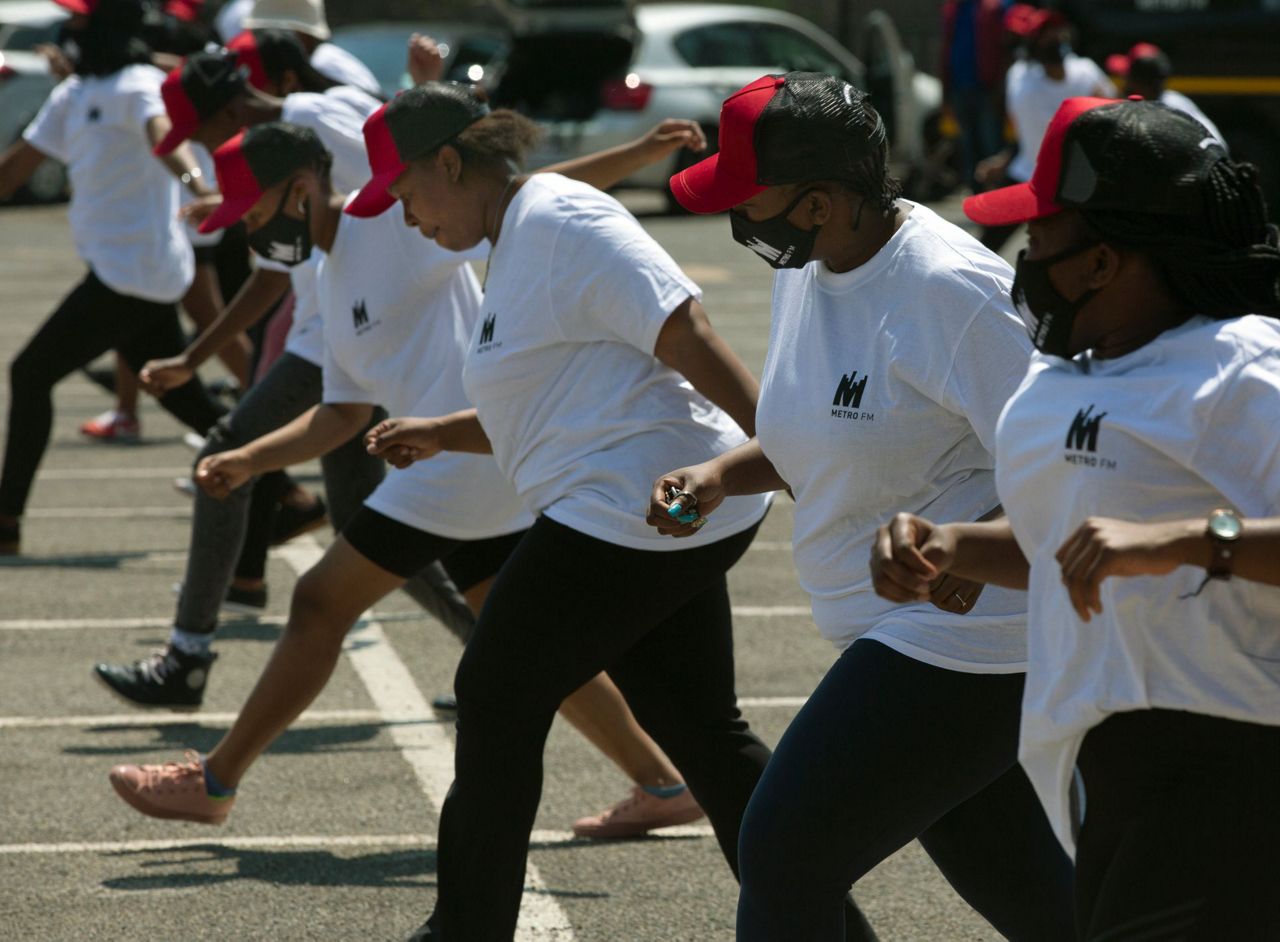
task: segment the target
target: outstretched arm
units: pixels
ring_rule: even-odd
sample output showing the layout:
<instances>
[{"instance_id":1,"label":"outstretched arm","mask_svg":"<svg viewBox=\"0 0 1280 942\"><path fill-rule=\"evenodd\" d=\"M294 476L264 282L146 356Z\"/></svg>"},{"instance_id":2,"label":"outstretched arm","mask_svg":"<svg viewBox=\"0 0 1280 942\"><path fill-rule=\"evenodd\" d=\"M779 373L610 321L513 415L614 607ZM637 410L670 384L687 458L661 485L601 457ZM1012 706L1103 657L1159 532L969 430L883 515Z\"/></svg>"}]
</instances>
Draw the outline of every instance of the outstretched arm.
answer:
<instances>
[{"instance_id":1,"label":"outstretched arm","mask_svg":"<svg viewBox=\"0 0 1280 942\"><path fill-rule=\"evenodd\" d=\"M668 119L661 122L642 137L623 145L542 168L538 172L554 172L589 184L603 190L612 187L641 169L662 160L681 147L700 153L706 149L706 137L697 121L681 119Z\"/></svg>"},{"instance_id":2,"label":"outstretched arm","mask_svg":"<svg viewBox=\"0 0 1280 942\"><path fill-rule=\"evenodd\" d=\"M0 156L0 199L7 199L23 186L47 156L24 139L13 143Z\"/></svg>"}]
</instances>

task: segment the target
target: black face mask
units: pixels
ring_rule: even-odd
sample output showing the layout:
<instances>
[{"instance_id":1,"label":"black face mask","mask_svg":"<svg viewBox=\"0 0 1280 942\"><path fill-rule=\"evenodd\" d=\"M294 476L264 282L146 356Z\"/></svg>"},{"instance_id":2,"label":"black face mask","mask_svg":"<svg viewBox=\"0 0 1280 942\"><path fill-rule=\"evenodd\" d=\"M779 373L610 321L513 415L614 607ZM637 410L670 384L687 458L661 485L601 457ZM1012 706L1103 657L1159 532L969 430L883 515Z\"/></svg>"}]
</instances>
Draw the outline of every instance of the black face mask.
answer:
<instances>
[{"instance_id":1,"label":"black face mask","mask_svg":"<svg viewBox=\"0 0 1280 942\"><path fill-rule=\"evenodd\" d=\"M755 252L775 269L794 268L803 268L811 259L813 247L822 226L816 226L808 230L801 229L788 221L787 216L811 190L804 190L781 213L764 220L752 221L740 212L734 211L730 213L732 235L736 241Z\"/></svg>"},{"instance_id":2,"label":"black face mask","mask_svg":"<svg viewBox=\"0 0 1280 942\"><path fill-rule=\"evenodd\" d=\"M1064 41L1057 43L1046 43L1035 47L1032 51L1031 56L1034 60L1047 67L1061 65L1071 50L1070 43Z\"/></svg>"},{"instance_id":3,"label":"black face mask","mask_svg":"<svg viewBox=\"0 0 1280 942\"><path fill-rule=\"evenodd\" d=\"M298 265L309 258L312 248L309 220L309 204L304 206L304 219L300 220L284 215L284 207L293 189L288 187L282 197L275 213L266 223L248 235L249 246L262 258L290 266Z\"/></svg>"},{"instance_id":4,"label":"black face mask","mask_svg":"<svg viewBox=\"0 0 1280 942\"><path fill-rule=\"evenodd\" d=\"M1054 286L1049 275L1049 267L1098 245L1096 241L1074 246L1043 259L1029 260L1025 249L1020 252L1017 258L1011 296L1028 329L1035 348L1045 354L1069 359L1072 355L1069 348L1074 321L1080 309L1096 294L1098 289L1090 289L1073 301L1066 299Z\"/></svg>"}]
</instances>

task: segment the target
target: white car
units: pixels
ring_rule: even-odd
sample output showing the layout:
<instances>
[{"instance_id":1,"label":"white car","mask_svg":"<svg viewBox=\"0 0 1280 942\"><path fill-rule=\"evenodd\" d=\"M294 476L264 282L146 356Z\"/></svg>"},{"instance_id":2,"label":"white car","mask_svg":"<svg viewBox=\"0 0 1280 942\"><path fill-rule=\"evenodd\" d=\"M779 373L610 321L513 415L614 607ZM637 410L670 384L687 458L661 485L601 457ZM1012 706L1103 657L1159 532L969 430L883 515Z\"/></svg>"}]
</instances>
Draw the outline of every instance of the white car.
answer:
<instances>
[{"instance_id":1,"label":"white car","mask_svg":"<svg viewBox=\"0 0 1280 942\"><path fill-rule=\"evenodd\" d=\"M925 120L941 107L939 80L916 71L888 16L873 13L862 30L868 61L864 62L811 22L791 14L766 8L717 4L631 4L627 2L564 6L564 0L494 0L506 18L512 36L510 49L473 75L487 88L495 105L512 107L542 122L548 134L530 164L539 166L631 141L667 116L698 119L714 145L721 102L732 92L767 73L800 70L827 72L870 92L889 129L895 172L906 179L925 163ZM626 185L665 189L670 175L704 156L681 152L669 163L648 168L626 181Z\"/></svg>"},{"instance_id":2,"label":"white car","mask_svg":"<svg viewBox=\"0 0 1280 942\"><path fill-rule=\"evenodd\" d=\"M66 10L47 0L0 0L0 150L19 140L26 126L35 116L57 82L44 58L31 50L38 44L55 41L62 23L68 15ZM67 194L67 176L64 166L55 160L45 160L23 188L22 196L40 202L63 200Z\"/></svg>"}]
</instances>

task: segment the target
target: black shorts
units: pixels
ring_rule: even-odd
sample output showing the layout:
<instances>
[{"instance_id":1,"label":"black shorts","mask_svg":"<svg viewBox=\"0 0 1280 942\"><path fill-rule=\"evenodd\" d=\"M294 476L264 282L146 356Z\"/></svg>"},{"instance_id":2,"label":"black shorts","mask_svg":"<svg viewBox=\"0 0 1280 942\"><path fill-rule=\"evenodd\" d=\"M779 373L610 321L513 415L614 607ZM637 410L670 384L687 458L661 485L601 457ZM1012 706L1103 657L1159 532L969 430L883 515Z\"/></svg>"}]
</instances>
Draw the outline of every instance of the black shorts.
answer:
<instances>
[{"instance_id":1,"label":"black shorts","mask_svg":"<svg viewBox=\"0 0 1280 942\"><path fill-rule=\"evenodd\" d=\"M406 579L411 578L432 562L439 561L459 591L464 591L497 574L527 530L496 537L473 540L462 540L436 535L397 521L363 505L342 532L343 537L359 552L380 568Z\"/></svg>"}]
</instances>

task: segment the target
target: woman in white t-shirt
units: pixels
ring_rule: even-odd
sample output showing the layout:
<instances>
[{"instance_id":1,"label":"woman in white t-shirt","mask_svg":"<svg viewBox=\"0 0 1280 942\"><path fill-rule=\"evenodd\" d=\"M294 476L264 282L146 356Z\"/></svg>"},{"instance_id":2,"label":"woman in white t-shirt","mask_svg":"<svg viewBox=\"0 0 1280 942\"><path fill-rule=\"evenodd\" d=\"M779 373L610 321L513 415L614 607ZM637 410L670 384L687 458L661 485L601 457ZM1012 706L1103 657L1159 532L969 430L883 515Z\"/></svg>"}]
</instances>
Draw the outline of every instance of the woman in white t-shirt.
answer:
<instances>
[{"instance_id":1,"label":"woman in white t-shirt","mask_svg":"<svg viewBox=\"0 0 1280 942\"><path fill-rule=\"evenodd\" d=\"M1075 54L1071 48L1071 28L1060 11L1015 4L1006 15L1006 25L1023 44L1024 54L1010 66L1005 79L1006 112L1017 136L1015 148L983 161L978 170L978 179L989 186L1030 179L1042 138L1050 120L1062 101L1077 96L1115 97L1117 91L1104 71L1091 59ZM1018 226L985 227L980 242L998 253Z\"/></svg>"},{"instance_id":2,"label":"woman in white t-shirt","mask_svg":"<svg viewBox=\"0 0 1280 942\"><path fill-rule=\"evenodd\" d=\"M193 252L178 220L179 176L195 196L209 194L190 149L184 148L159 161L150 156L151 146L170 130L160 92L163 73L149 64L150 51L141 38L143 8L139 0L100 0L91 14L75 13L69 22L80 51L74 73L55 88L20 140L0 156L0 197L10 196L48 156L66 163L73 192L68 217L77 251L90 270L11 363L9 416L3 474L0 478L0 555L19 551L19 523L48 440L53 418L52 389L63 377L115 348L135 371L151 358L174 355L184 344L175 304L188 290L194 275ZM193 376L167 390L160 405L201 435L223 412Z\"/></svg>"},{"instance_id":3,"label":"woman in white t-shirt","mask_svg":"<svg viewBox=\"0 0 1280 942\"><path fill-rule=\"evenodd\" d=\"M672 518L673 503L714 523L728 497L789 486L796 500L794 555L802 586L811 594L814 620L841 655L787 729L748 807L741 834L739 940L839 940L853 931L841 904L848 886L916 837L958 892L1008 939L1071 940L1070 869L1016 760L1017 730L1025 667L1025 596L947 578L895 604L876 598L865 563L878 523L897 508L928 510L947 520L977 520L997 510L992 456L996 418L1024 372L1031 346L1008 298L1009 265L926 207L900 199L900 187L886 171L888 151L883 123L862 92L829 75L797 72L763 77L726 99L720 114L720 153L672 178L671 192L690 211L729 212L734 238L776 268L771 332L753 440L712 460L665 474L654 485L649 521L663 533L686 538L694 526Z\"/></svg>"},{"instance_id":4,"label":"woman in white t-shirt","mask_svg":"<svg viewBox=\"0 0 1280 942\"><path fill-rule=\"evenodd\" d=\"M1082 939L1268 940L1280 938L1280 912L1271 903L1280 835L1280 499L1280 322L1249 313L1280 314L1280 250L1275 226L1268 225L1255 167L1232 163L1214 137L1193 118L1155 102L1084 99L1066 101L1051 124L1032 181L970 199L964 209L976 222L1028 222L1031 245L1019 258L1013 293L1040 351L1000 419L997 435L997 486L1009 519L997 524L940 525L904 514L882 533L877 552L882 591L891 599L914 593L940 570L1030 589L1029 668L1021 734L1021 757L1063 845L1076 854L1076 913Z\"/></svg>"},{"instance_id":5,"label":"woman in white t-shirt","mask_svg":"<svg viewBox=\"0 0 1280 942\"><path fill-rule=\"evenodd\" d=\"M739 820L769 753L740 716L734 691L731 616L724 572L744 553L769 505L765 494L730 501L717 522L691 541L677 545L652 533L635 511L645 505L653 467L684 453L710 455L740 442L754 423L756 381L712 330L697 300L698 289L624 208L600 191L553 173L520 176L502 155L529 148L537 128L513 111L490 112L469 87L435 82L397 96L367 135L374 175L347 212L380 214L401 200L406 221L447 249L466 250L487 238L493 243L480 318L470 341L462 378L473 408L431 419L393 419L370 432L370 448L400 466L444 452L491 452L536 520L499 574L459 665L456 777L443 808L437 858L440 889L434 914L415 938L498 939L514 935L524 882L524 865L541 786L542 749L558 704L585 680L607 668L643 726L675 762L710 820L731 865L735 864Z\"/></svg>"},{"instance_id":6,"label":"woman in white t-shirt","mask_svg":"<svg viewBox=\"0 0 1280 942\"><path fill-rule=\"evenodd\" d=\"M377 405L401 414L450 412L467 407L460 369L479 312L480 288L466 262L487 257L487 241L462 254L427 245L391 213L365 220L341 213L347 198L333 192L328 169L332 158L311 129L270 122L244 132L217 149L218 180L225 202L201 227L210 232L244 219L251 235L272 222L281 203L295 205L325 257L318 284L324 345L323 404L243 445L208 455L199 462L195 480L219 502L260 474L321 454L365 429ZM144 813L217 823L230 813L235 788L258 755L314 698L332 671L344 637L358 616L437 559L477 614L493 577L532 521L490 456L457 454L384 479L345 526L324 559L299 579L288 624L275 654L227 737L200 763L117 767L111 775L119 794ZM626 812L591 817L574 825L582 836L621 836L698 819L702 814L673 766L636 724L616 688L601 674L568 699L562 712L637 782ZM683 140L701 140L691 122L670 121L636 142L562 166L603 186L676 148ZM206 789L173 787L198 773L206 776Z\"/></svg>"}]
</instances>

